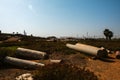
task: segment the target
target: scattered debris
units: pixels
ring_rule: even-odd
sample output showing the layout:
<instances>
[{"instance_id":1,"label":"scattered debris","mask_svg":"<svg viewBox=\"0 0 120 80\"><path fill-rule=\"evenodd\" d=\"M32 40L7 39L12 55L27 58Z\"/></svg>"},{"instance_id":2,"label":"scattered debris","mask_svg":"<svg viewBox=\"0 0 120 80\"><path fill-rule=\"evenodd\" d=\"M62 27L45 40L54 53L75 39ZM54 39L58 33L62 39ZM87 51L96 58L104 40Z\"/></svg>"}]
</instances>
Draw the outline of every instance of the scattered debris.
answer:
<instances>
[{"instance_id":1,"label":"scattered debris","mask_svg":"<svg viewBox=\"0 0 120 80\"><path fill-rule=\"evenodd\" d=\"M115 53L117 59L120 59L120 50L117 50Z\"/></svg>"},{"instance_id":2,"label":"scattered debris","mask_svg":"<svg viewBox=\"0 0 120 80\"><path fill-rule=\"evenodd\" d=\"M109 50L103 47L99 48L102 50L106 50L107 52L107 53L111 54L113 53Z\"/></svg>"},{"instance_id":3,"label":"scattered debris","mask_svg":"<svg viewBox=\"0 0 120 80\"><path fill-rule=\"evenodd\" d=\"M31 73L26 73L24 74L23 74L15 78L15 80L33 80L32 75Z\"/></svg>"},{"instance_id":4,"label":"scattered debris","mask_svg":"<svg viewBox=\"0 0 120 80\"><path fill-rule=\"evenodd\" d=\"M61 60L54 60L50 59L50 62L53 63L61 63L63 61Z\"/></svg>"}]
</instances>

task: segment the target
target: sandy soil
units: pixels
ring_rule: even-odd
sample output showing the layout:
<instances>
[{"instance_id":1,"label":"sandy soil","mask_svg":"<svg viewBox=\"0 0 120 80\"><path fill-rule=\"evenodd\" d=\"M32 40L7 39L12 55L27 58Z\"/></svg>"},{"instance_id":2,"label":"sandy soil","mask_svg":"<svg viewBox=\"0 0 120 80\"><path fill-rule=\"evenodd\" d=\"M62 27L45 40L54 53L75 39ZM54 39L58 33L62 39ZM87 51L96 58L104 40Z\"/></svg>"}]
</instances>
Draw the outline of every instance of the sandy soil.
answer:
<instances>
[{"instance_id":1,"label":"sandy soil","mask_svg":"<svg viewBox=\"0 0 120 80\"><path fill-rule=\"evenodd\" d=\"M98 76L99 80L120 80L120 60L115 60L115 62L105 62L98 60L89 60L88 62L87 60L87 64L86 68L93 72Z\"/></svg>"}]
</instances>

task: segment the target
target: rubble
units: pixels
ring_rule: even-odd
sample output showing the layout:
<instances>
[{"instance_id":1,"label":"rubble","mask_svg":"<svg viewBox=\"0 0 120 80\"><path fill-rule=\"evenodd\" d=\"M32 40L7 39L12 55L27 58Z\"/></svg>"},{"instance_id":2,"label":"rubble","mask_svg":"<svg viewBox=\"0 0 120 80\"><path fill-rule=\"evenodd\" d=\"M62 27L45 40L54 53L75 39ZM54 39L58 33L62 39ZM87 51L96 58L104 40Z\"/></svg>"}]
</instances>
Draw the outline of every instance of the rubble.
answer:
<instances>
[{"instance_id":1,"label":"rubble","mask_svg":"<svg viewBox=\"0 0 120 80\"><path fill-rule=\"evenodd\" d=\"M19 76L16 77L15 80L33 80L32 75L31 73L27 73L23 74Z\"/></svg>"},{"instance_id":2,"label":"rubble","mask_svg":"<svg viewBox=\"0 0 120 80\"><path fill-rule=\"evenodd\" d=\"M61 63L63 61L61 60L56 60L50 59L50 62L53 63Z\"/></svg>"}]
</instances>

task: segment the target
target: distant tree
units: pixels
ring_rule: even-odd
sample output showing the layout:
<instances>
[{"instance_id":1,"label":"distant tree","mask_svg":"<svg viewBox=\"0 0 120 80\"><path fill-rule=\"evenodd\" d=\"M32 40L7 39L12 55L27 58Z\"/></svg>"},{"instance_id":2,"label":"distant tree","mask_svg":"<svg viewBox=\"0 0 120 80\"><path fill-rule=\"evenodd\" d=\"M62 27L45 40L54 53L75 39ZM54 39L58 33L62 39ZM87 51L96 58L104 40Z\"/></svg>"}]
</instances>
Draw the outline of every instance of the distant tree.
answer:
<instances>
[{"instance_id":1,"label":"distant tree","mask_svg":"<svg viewBox=\"0 0 120 80\"><path fill-rule=\"evenodd\" d=\"M16 32L13 32L13 36L15 33Z\"/></svg>"},{"instance_id":2,"label":"distant tree","mask_svg":"<svg viewBox=\"0 0 120 80\"><path fill-rule=\"evenodd\" d=\"M113 32L111 31L109 31L109 35L108 36L110 41L113 36Z\"/></svg>"},{"instance_id":3,"label":"distant tree","mask_svg":"<svg viewBox=\"0 0 120 80\"><path fill-rule=\"evenodd\" d=\"M106 38L106 40L111 40L111 39L113 36L113 32L108 29L105 29L103 32Z\"/></svg>"},{"instance_id":4,"label":"distant tree","mask_svg":"<svg viewBox=\"0 0 120 80\"><path fill-rule=\"evenodd\" d=\"M31 36L32 37L33 37L32 33Z\"/></svg>"},{"instance_id":5,"label":"distant tree","mask_svg":"<svg viewBox=\"0 0 120 80\"><path fill-rule=\"evenodd\" d=\"M17 31L16 34L19 34Z\"/></svg>"},{"instance_id":6,"label":"distant tree","mask_svg":"<svg viewBox=\"0 0 120 80\"><path fill-rule=\"evenodd\" d=\"M109 33L109 29L105 29L104 32L103 32L106 38L106 40L110 39L108 37Z\"/></svg>"},{"instance_id":7,"label":"distant tree","mask_svg":"<svg viewBox=\"0 0 120 80\"><path fill-rule=\"evenodd\" d=\"M1 31L0 29L0 33L1 35Z\"/></svg>"},{"instance_id":8,"label":"distant tree","mask_svg":"<svg viewBox=\"0 0 120 80\"><path fill-rule=\"evenodd\" d=\"M27 34L25 30L24 29L24 34L26 37Z\"/></svg>"},{"instance_id":9,"label":"distant tree","mask_svg":"<svg viewBox=\"0 0 120 80\"><path fill-rule=\"evenodd\" d=\"M47 39L56 39L58 38L54 36L51 36L47 37Z\"/></svg>"}]
</instances>

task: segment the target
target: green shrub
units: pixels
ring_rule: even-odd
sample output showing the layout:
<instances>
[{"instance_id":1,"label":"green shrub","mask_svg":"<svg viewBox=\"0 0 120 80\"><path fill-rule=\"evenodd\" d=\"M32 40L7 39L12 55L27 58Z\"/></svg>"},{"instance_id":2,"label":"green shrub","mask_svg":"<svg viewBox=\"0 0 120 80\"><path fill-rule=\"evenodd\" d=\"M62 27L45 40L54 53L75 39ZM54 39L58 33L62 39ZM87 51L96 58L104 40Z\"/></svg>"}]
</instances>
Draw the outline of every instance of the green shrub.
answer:
<instances>
[{"instance_id":1,"label":"green shrub","mask_svg":"<svg viewBox=\"0 0 120 80\"><path fill-rule=\"evenodd\" d=\"M15 56L15 51L17 47L4 47L0 48L0 59L2 59L6 56Z\"/></svg>"},{"instance_id":2,"label":"green shrub","mask_svg":"<svg viewBox=\"0 0 120 80\"><path fill-rule=\"evenodd\" d=\"M43 41L39 41L41 42L36 42L33 44L25 46L23 47L30 49L42 51L49 53L47 54L58 53L71 54L77 53L75 52L77 51L67 48L65 45L67 44L64 42L59 42L61 41L55 42L51 42Z\"/></svg>"},{"instance_id":3,"label":"green shrub","mask_svg":"<svg viewBox=\"0 0 120 80\"><path fill-rule=\"evenodd\" d=\"M25 46L30 45L30 43L26 41L27 42L24 41L20 41L22 42L5 42L0 44L0 47L5 47L18 46Z\"/></svg>"},{"instance_id":4,"label":"green shrub","mask_svg":"<svg viewBox=\"0 0 120 80\"><path fill-rule=\"evenodd\" d=\"M98 80L97 77L98 76L95 76L93 72L88 71L90 70L84 70L86 69L79 68L76 66L65 64L51 64L53 65L48 65L44 67L42 67L38 70L37 70L33 73L34 75L33 76L34 80Z\"/></svg>"},{"instance_id":5,"label":"green shrub","mask_svg":"<svg viewBox=\"0 0 120 80\"><path fill-rule=\"evenodd\" d=\"M17 47L13 46L14 47L4 47L0 48L0 69L3 68L7 67L9 65L4 64L4 61L3 61L6 56L15 56L15 51Z\"/></svg>"}]
</instances>

